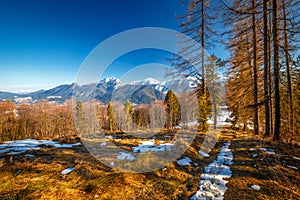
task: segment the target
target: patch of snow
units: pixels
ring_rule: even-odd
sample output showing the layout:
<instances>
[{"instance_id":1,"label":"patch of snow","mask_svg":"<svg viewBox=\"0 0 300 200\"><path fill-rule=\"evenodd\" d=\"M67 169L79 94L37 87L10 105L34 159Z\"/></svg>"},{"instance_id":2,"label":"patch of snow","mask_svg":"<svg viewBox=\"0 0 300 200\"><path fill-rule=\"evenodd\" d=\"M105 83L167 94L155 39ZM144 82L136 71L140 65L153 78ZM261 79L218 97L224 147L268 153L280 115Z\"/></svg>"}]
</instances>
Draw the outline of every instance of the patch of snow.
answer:
<instances>
[{"instance_id":1,"label":"patch of snow","mask_svg":"<svg viewBox=\"0 0 300 200\"><path fill-rule=\"evenodd\" d=\"M164 143L157 145L156 145L154 140L149 140L147 141L143 141L142 144L139 145L135 147L133 147L133 152L138 153L138 152L143 153L150 151L166 151L171 151L174 144L170 143Z\"/></svg>"},{"instance_id":2,"label":"patch of snow","mask_svg":"<svg viewBox=\"0 0 300 200\"><path fill-rule=\"evenodd\" d=\"M61 172L62 175L66 175L70 173L75 169L73 168L68 168L66 169Z\"/></svg>"},{"instance_id":3,"label":"patch of snow","mask_svg":"<svg viewBox=\"0 0 300 200\"><path fill-rule=\"evenodd\" d=\"M191 200L210 199L223 199L223 196L227 189L226 185L228 181L224 180L226 178L230 178L232 175L232 171L231 171L229 166L226 165L233 165L232 161L233 157L232 153L229 147L231 143L229 142L224 144L224 145L221 149L219 154L218 155L217 160L214 161L206 167L205 168L205 173L200 176L203 179L200 181L200 185L198 191L190 198Z\"/></svg>"},{"instance_id":4,"label":"patch of snow","mask_svg":"<svg viewBox=\"0 0 300 200\"><path fill-rule=\"evenodd\" d=\"M272 149L260 148L260 150L265 152L266 153L270 155L276 155L275 151Z\"/></svg>"},{"instance_id":5,"label":"patch of snow","mask_svg":"<svg viewBox=\"0 0 300 200\"><path fill-rule=\"evenodd\" d=\"M32 154L25 154L25 158L26 157L34 158L36 156Z\"/></svg>"},{"instance_id":6,"label":"patch of snow","mask_svg":"<svg viewBox=\"0 0 300 200\"><path fill-rule=\"evenodd\" d=\"M247 124L247 128L250 130L254 130L254 126L253 125Z\"/></svg>"},{"instance_id":7,"label":"patch of snow","mask_svg":"<svg viewBox=\"0 0 300 200\"><path fill-rule=\"evenodd\" d=\"M12 151L6 154L9 155L17 155L25 152L23 151Z\"/></svg>"},{"instance_id":8,"label":"patch of snow","mask_svg":"<svg viewBox=\"0 0 300 200\"><path fill-rule=\"evenodd\" d=\"M106 146L107 145L106 142L103 142L99 145L102 146Z\"/></svg>"},{"instance_id":9,"label":"patch of snow","mask_svg":"<svg viewBox=\"0 0 300 200\"><path fill-rule=\"evenodd\" d=\"M10 150L8 149L3 149L5 150L0 150L0 154L8 153Z\"/></svg>"},{"instance_id":10,"label":"patch of snow","mask_svg":"<svg viewBox=\"0 0 300 200\"><path fill-rule=\"evenodd\" d=\"M6 148L9 144L7 143L2 144L0 145L0 149Z\"/></svg>"},{"instance_id":11,"label":"patch of snow","mask_svg":"<svg viewBox=\"0 0 300 200\"><path fill-rule=\"evenodd\" d=\"M113 168L116 164L114 162L111 162L110 164Z\"/></svg>"},{"instance_id":12,"label":"patch of snow","mask_svg":"<svg viewBox=\"0 0 300 200\"><path fill-rule=\"evenodd\" d=\"M210 155L206 152L200 149L199 152L199 157L209 157Z\"/></svg>"},{"instance_id":13,"label":"patch of snow","mask_svg":"<svg viewBox=\"0 0 300 200\"><path fill-rule=\"evenodd\" d=\"M252 158L255 158L259 155L255 154L254 154L253 153Z\"/></svg>"},{"instance_id":14,"label":"patch of snow","mask_svg":"<svg viewBox=\"0 0 300 200\"><path fill-rule=\"evenodd\" d=\"M61 99L63 97L59 96L48 96L47 99Z\"/></svg>"},{"instance_id":15,"label":"patch of snow","mask_svg":"<svg viewBox=\"0 0 300 200\"><path fill-rule=\"evenodd\" d=\"M0 154L15 155L19 154L24 153L27 151L37 150L41 149L41 145L42 147L43 145L47 147L52 146L55 148L74 148L72 147L81 145L81 143L71 144L60 144L59 142L48 140L43 140L27 139L23 139L25 140L7 141L0 145Z\"/></svg>"},{"instance_id":16,"label":"patch of snow","mask_svg":"<svg viewBox=\"0 0 300 200\"><path fill-rule=\"evenodd\" d=\"M117 137L113 136L109 135L110 136L106 136L103 138L108 139L115 139Z\"/></svg>"},{"instance_id":17,"label":"patch of snow","mask_svg":"<svg viewBox=\"0 0 300 200\"><path fill-rule=\"evenodd\" d=\"M190 122L186 125L190 126L194 126L198 124L198 122L196 121L192 121L194 122Z\"/></svg>"},{"instance_id":18,"label":"patch of snow","mask_svg":"<svg viewBox=\"0 0 300 200\"><path fill-rule=\"evenodd\" d=\"M190 166L192 161L191 160L189 157L186 157L180 160L177 160L177 163L182 166Z\"/></svg>"},{"instance_id":19,"label":"patch of snow","mask_svg":"<svg viewBox=\"0 0 300 200\"><path fill-rule=\"evenodd\" d=\"M79 146L83 145L79 142L76 143L71 145L74 147L75 146Z\"/></svg>"},{"instance_id":20,"label":"patch of snow","mask_svg":"<svg viewBox=\"0 0 300 200\"><path fill-rule=\"evenodd\" d=\"M122 160L131 160L131 161L135 160L135 158L132 154L123 152L119 152L119 156L118 154L117 159Z\"/></svg>"},{"instance_id":21,"label":"patch of snow","mask_svg":"<svg viewBox=\"0 0 300 200\"><path fill-rule=\"evenodd\" d=\"M293 159L295 159L300 161L300 158L298 157L293 156Z\"/></svg>"},{"instance_id":22,"label":"patch of snow","mask_svg":"<svg viewBox=\"0 0 300 200\"><path fill-rule=\"evenodd\" d=\"M256 151L258 149L254 148L250 148L249 151Z\"/></svg>"},{"instance_id":23,"label":"patch of snow","mask_svg":"<svg viewBox=\"0 0 300 200\"><path fill-rule=\"evenodd\" d=\"M18 98L16 97L14 100L17 104L28 103L32 102L32 97L28 97L20 98L22 97Z\"/></svg>"},{"instance_id":24,"label":"patch of snow","mask_svg":"<svg viewBox=\"0 0 300 200\"><path fill-rule=\"evenodd\" d=\"M134 81L128 84L131 85L159 85L160 83L161 82L153 78L147 78L143 80Z\"/></svg>"},{"instance_id":25,"label":"patch of snow","mask_svg":"<svg viewBox=\"0 0 300 200\"><path fill-rule=\"evenodd\" d=\"M71 144L54 144L54 148L73 148L73 145Z\"/></svg>"},{"instance_id":26,"label":"patch of snow","mask_svg":"<svg viewBox=\"0 0 300 200\"><path fill-rule=\"evenodd\" d=\"M193 162L194 166L196 166L197 168L198 164L199 163L194 162L194 164Z\"/></svg>"},{"instance_id":27,"label":"patch of snow","mask_svg":"<svg viewBox=\"0 0 300 200\"><path fill-rule=\"evenodd\" d=\"M290 169L298 170L298 168L294 166L288 165L285 166L288 168L292 168Z\"/></svg>"},{"instance_id":28,"label":"patch of snow","mask_svg":"<svg viewBox=\"0 0 300 200\"><path fill-rule=\"evenodd\" d=\"M259 191L261 189L260 186L256 185L252 185L251 188L257 191Z\"/></svg>"}]
</instances>

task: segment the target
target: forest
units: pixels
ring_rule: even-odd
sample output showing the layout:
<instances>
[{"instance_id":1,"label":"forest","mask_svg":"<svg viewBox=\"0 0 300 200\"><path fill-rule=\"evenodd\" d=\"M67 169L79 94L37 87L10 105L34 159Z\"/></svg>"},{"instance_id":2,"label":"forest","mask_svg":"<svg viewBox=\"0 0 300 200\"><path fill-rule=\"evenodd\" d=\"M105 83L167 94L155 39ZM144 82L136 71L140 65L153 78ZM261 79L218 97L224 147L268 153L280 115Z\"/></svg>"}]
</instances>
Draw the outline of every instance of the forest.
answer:
<instances>
[{"instance_id":1,"label":"forest","mask_svg":"<svg viewBox=\"0 0 300 200\"><path fill-rule=\"evenodd\" d=\"M150 104L138 104L126 99L122 102L110 100L107 104L93 98L86 101L73 97L61 104L46 100L29 103L15 103L10 99L0 100L0 199L193 199L300 199L300 49L300 0L180 0L185 13L175 15L179 30L188 37L179 39L180 51L166 59L174 70L173 75L196 81L197 86L180 94L171 88L164 93L162 99L154 99ZM213 50L224 47L228 53L227 57L219 58Z\"/></svg>"}]
</instances>

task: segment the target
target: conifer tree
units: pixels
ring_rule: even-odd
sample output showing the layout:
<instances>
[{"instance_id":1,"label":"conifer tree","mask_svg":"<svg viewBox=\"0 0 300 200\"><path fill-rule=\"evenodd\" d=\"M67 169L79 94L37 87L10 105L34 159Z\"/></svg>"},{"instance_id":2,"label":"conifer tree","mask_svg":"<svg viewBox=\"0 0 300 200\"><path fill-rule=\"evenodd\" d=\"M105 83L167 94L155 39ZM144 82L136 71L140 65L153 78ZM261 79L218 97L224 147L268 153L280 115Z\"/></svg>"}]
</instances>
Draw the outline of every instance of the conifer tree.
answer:
<instances>
[{"instance_id":1,"label":"conifer tree","mask_svg":"<svg viewBox=\"0 0 300 200\"><path fill-rule=\"evenodd\" d=\"M116 123L113 111L113 107L112 102L109 102L109 103L107 107L107 112L109 124L109 131L111 131L111 132L116 130Z\"/></svg>"},{"instance_id":2,"label":"conifer tree","mask_svg":"<svg viewBox=\"0 0 300 200\"><path fill-rule=\"evenodd\" d=\"M181 113L180 112L180 106L177 98L174 92L170 90L167 93L166 97L164 101L164 103L166 107L166 111L167 115L166 120L166 128L170 129L177 125L179 125Z\"/></svg>"}]
</instances>

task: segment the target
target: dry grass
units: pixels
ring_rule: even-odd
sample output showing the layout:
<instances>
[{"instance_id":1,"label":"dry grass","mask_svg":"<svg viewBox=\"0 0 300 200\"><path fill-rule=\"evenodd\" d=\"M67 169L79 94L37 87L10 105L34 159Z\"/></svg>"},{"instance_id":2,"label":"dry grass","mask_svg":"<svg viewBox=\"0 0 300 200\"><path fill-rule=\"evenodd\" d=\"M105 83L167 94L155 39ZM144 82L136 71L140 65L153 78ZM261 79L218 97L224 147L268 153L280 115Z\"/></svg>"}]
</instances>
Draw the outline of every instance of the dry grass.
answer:
<instances>
[{"instance_id":1,"label":"dry grass","mask_svg":"<svg viewBox=\"0 0 300 200\"><path fill-rule=\"evenodd\" d=\"M288 160L292 155L299 157L299 147L283 143L275 144L269 141L263 141L259 138L242 135L228 130L224 130L209 158L203 159L198 158L198 151L201 146L206 134L197 134L192 144L181 158L188 156L194 162L199 163L198 167L193 166L180 166L175 162L170 164L164 169L146 173L123 173L108 167L98 161L81 146L74 149L63 149L45 148L32 152L36 157L28 158L23 155L9 156L2 156L0 162L0 199L189 199L197 190L200 178L200 174L204 172L204 167L216 159L220 147L226 142L231 140L231 147L234 157L234 163L231 168L234 176L229 179L228 188L224 199L300 199L300 175L299 171L287 168L287 164L299 167L300 161ZM249 151L249 148L258 148L261 147L272 148L286 156L279 157L267 154L261 151ZM127 139L123 141L117 141L119 146L129 149L131 145L136 145L137 141ZM74 171L67 175L61 175L61 171L69 167L75 167ZM254 191L251 187L252 183L261 186L261 191ZM258 154L257 158L252 157L254 153Z\"/></svg>"},{"instance_id":2,"label":"dry grass","mask_svg":"<svg viewBox=\"0 0 300 200\"><path fill-rule=\"evenodd\" d=\"M285 143L275 143L271 141L257 137L238 134L238 136L231 141L234 158L234 164L231 168L233 175L228 184L228 190L225 194L225 199L281 199L300 199L300 174L299 170L290 169L286 166L289 164L299 168L300 162L291 158L295 156L299 157L299 147ZM275 150L276 155L270 155L258 149L262 147ZM256 191L251 188L253 184L259 185L262 190ZM253 151L249 151L250 148L256 148L257 150ZM257 157L252 155L257 154Z\"/></svg>"}]
</instances>

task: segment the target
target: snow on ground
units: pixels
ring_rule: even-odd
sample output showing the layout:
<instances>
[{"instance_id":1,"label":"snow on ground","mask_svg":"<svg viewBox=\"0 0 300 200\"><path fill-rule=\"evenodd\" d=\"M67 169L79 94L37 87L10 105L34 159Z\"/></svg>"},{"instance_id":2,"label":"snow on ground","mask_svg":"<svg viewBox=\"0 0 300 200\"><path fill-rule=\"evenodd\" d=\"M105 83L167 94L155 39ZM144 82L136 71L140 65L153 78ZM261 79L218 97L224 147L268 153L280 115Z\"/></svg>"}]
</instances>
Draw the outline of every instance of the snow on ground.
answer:
<instances>
[{"instance_id":1,"label":"snow on ground","mask_svg":"<svg viewBox=\"0 0 300 200\"><path fill-rule=\"evenodd\" d=\"M231 143L229 142L224 144L219 153L216 160L214 161L206 167L205 168L205 173L201 174L201 179L199 188L197 192L190 198L191 200L210 199L223 199L223 196L227 189L226 185L228 181L227 181L223 179L230 178L232 175L232 171L231 171L229 166L233 164L232 160L233 156L231 151L229 147Z\"/></svg>"},{"instance_id":2,"label":"snow on ground","mask_svg":"<svg viewBox=\"0 0 300 200\"><path fill-rule=\"evenodd\" d=\"M276 154L274 150L273 149L261 148L258 150L264 151L266 153L271 155L275 155Z\"/></svg>"},{"instance_id":3,"label":"snow on ground","mask_svg":"<svg viewBox=\"0 0 300 200\"><path fill-rule=\"evenodd\" d=\"M119 152L119 155L117 157L118 160L131 160L131 161L135 160L135 158L132 154L123 152Z\"/></svg>"},{"instance_id":4,"label":"snow on ground","mask_svg":"<svg viewBox=\"0 0 300 200\"><path fill-rule=\"evenodd\" d=\"M150 151L163 151L168 150L166 151L171 151L172 147L175 144L169 143L162 143L162 141L161 140L159 145L155 144L155 141L153 140L149 140L147 141L143 141L142 143L135 147L133 147L133 152L138 153L144 153Z\"/></svg>"},{"instance_id":5,"label":"snow on ground","mask_svg":"<svg viewBox=\"0 0 300 200\"><path fill-rule=\"evenodd\" d=\"M288 165L286 165L286 167L291 169L298 170L298 168L294 166Z\"/></svg>"},{"instance_id":6,"label":"snow on ground","mask_svg":"<svg viewBox=\"0 0 300 200\"><path fill-rule=\"evenodd\" d=\"M75 169L73 168L68 168L64 170L60 173L63 175L65 175L70 173Z\"/></svg>"},{"instance_id":7,"label":"snow on ground","mask_svg":"<svg viewBox=\"0 0 300 200\"><path fill-rule=\"evenodd\" d=\"M199 156L204 157L209 157L209 154L206 152L200 149L199 152Z\"/></svg>"},{"instance_id":8,"label":"snow on ground","mask_svg":"<svg viewBox=\"0 0 300 200\"><path fill-rule=\"evenodd\" d=\"M58 142L50 140L40 140L30 139L26 139L24 140L9 141L2 143L4 144L0 144L0 155L6 154L7 155L17 155L23 153L27 152L25 151L39 150L43 146L58 148L73 148L73 147L81 145L81 143L71 144L62 144Z\"/></svg>"},{"instance_id":9,"label":"snow on ground","mask_svg":"<svg viewBox=\"0 0 300 200\"><path fill-rule=\"evenodd\" d=\"M185 165L190 166L192 161L191 160L189 157L186 157L180 160L177 160L177 163L182 166L187 166Z\"/></svg>"},{"instance_id":10,"label":"snow on ground","mask_svg":"<svg viewBox=\"0 0 300 200\"><path fill-rule=\"evenodd\" d=\"M260 186L256 185L252 185L251 188L257 191L259 191L260 190Z\"/></svg>"},{"instance_id":11,"label":"snow on ground","mask_svg":"<svg viewBox=\"0 0 300 200\"><path fill-rule=\"evenodd\" d=\"M298 160L300 161L300 158L298 157L293 156L293 159Z\"/></svg>"}]
</instances>

